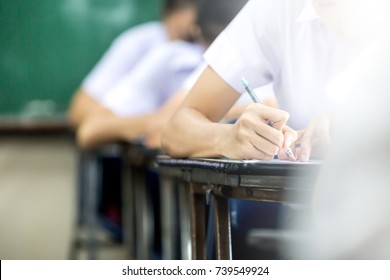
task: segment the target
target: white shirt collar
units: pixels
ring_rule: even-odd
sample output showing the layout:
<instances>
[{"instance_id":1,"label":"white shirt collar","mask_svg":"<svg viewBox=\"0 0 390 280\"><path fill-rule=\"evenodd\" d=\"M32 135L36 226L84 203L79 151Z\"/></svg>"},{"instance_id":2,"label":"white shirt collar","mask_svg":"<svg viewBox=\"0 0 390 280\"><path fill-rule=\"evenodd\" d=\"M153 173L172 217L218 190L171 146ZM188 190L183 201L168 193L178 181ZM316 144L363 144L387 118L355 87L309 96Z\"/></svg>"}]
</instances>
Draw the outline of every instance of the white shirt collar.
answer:
<instances>
[{"instance_id":1,"label":"white shirt collar","mask_svg":"<svg viewBox=\"0 0 390 280\"><path fill-rule=\"evenodd\" d=\"M297 19L297 23L318 19L320 18L314 8L311 0L306 0L306 3L301 13Z\"/></svg>"}]
</instances>

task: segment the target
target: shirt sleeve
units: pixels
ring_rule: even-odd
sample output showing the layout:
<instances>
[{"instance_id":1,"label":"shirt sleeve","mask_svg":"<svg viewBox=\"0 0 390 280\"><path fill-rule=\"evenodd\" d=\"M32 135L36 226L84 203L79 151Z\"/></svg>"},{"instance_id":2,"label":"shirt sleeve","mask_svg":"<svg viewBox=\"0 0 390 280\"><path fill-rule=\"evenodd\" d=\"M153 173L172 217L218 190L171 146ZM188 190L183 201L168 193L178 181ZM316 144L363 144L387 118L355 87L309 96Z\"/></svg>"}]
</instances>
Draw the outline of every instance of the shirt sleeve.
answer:
<instances>
[{"instance_id":1,"label":"shirt sleeve","mask_svg":"<svg viewBox=\"0 0 390 280\"><path fill-rule=\"evenodd\" d=\"M191 46L186 43L168 43L155 49L142 60L137 67L123 77L102 100L102 104L118 116L131 116L150 113L159 108L166 100L180 89L184 81L194 70L200 62L202 57L202 52L199 47Z\"/></svg>"},{"instance_id":2,"label":"shirt sleeve","mask_svg":"<svg viewBox=\"0 0 390 280\"><path fill-rule=\"evenodd\" d=\"M119 82L128 71L136 65L147 51L152 48L155 43L160 40L158 35L160 27L156 24L150 24L140 27L131 29L125 32L116 39L102 58L87 77L84 80L82 84L84 90L98 101L101 101L103 97L113 86Z\"/></svg>"},{"instance_id":3,"label":"shirt sleeve","mask_svg":"<svg viewBox=\"0 0 390 280\"><path fill-rule=\"evenodd\" d=\"M207 51L204 56L209 66L213 68L222 78L238 92L242 93L242 86L240 82L241 77L245 77L253 88L262 86L271 82L273 74L276 70L275 48L272 36L269 36L270 31L268 27L273 23L271 14L275 12L269 0L250 0L235 18L213 43Z\"/></svg>"}]
</instances>

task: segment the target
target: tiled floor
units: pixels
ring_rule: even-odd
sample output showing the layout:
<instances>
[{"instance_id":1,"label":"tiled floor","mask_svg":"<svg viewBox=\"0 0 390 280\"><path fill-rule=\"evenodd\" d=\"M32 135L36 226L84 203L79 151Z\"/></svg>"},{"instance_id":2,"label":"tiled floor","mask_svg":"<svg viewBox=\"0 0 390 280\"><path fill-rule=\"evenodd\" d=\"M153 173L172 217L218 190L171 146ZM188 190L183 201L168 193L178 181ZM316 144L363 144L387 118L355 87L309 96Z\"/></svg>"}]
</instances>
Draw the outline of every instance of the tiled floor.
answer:
<instances>
[{"instance_id":1,"label":"tiled floor","mask_svg":"<svg viewBox=\"0 0 390 280\"><path fill-rule=\"evenodd\" d=\"M0 259L67 259L71 240L75 212L76 152L72 142L68 139L53 137L47 138L22 138L0 138ZM125 255L122 246L118 245L103 250L98 256L102 259L123 259Z\"/></svg>"}]
</instances>

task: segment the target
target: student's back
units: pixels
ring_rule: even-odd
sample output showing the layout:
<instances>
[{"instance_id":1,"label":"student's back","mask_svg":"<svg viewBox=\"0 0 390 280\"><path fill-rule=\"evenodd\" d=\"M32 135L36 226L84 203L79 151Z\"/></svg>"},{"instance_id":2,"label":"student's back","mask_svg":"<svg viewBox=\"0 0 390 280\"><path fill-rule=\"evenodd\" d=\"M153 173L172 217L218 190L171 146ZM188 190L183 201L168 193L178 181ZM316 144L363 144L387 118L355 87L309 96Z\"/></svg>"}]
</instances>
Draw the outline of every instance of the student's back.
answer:
<instances>
[{"instance_id":1,"label":"student's back","mask_svg":"<svg viewBox=\"0 0 390 280\"><path fill-rule=\"evenodd\" d=\"M176 41L174 42L167 42L152 50L149 53L141 62L124 76L105 96L101 101L102 105L116 115L120 117L125 117L136 116L153 113L158 109L174 94L178 91L184 81L202 61L202 55L205 49L200 45L183 41Z\"/></svg>"},{"instance_id":2,"label":"student's back","mask_svg":"<svg viewBox=\"0 0 390 280\"><path fill-rule=\"evenodd\" d=\"M169 40L166 30L162 22L156 22L146 23L127 30L114 40L109 49L98 63L82 83L83 89L95 99L99 101L104 97L108 90L110 90L121 77L133 69L144 57L149 51L158 46L165 43Z\"/></svg>"}]
</instances>

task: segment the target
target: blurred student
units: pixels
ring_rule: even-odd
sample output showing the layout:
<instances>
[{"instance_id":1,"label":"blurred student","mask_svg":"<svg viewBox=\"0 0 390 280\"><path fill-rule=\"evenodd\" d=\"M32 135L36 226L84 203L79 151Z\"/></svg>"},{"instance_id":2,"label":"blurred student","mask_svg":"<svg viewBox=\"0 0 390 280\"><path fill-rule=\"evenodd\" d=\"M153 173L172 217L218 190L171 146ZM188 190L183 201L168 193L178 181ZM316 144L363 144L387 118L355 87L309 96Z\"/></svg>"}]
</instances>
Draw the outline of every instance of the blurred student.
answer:
<instances>
[{"instance_id":1,"label":"blurred student","mask_svg":"<svg viewBox=\"0 0 390 280\"><path fill-rule=\"evenodd\" d=\"M165 0L163 8L163 17L161 21L142 24L126 31L117 38L95 67L84 80L80 88L74 97L69 112L69 119L71 124L77 131L79 142L83 147L91 147L98 146L95 141L102 143L99 135L106 137L104 132L100 135L101 127L95 125L107 117L107 122L103 123L103 129L109 125L113 114L106 106L106 102L110 102L111 107L122 103L121 90L147 95L145 86L154 84L151 77L147 84L143 83L143 88L139 87L140 79L145 79L154 72L153 63L162 62L158 56L166 51L166 56L176 56L173 61L180 62L169 69L183 70L182 74L187 75L198 62L201 52L198 47L182 41L192 39L192 32L197 15L197 0ZM106 228L112 233L115 238L120 240L122 233L121 229L120 194L121 163L119 157L101 157L98 163L102 165L103 174L101 174L102 188L102 200L99 211L103 214L102 219ZM133 109L141 106L141 102L131 105ZM183 57L189 56L187 65L183 63ZM186 76L178 76L177 83ZM174 47L168 47L170 42L175 42ZM119 102L114 104L108 96ZM123 108L114 107L112 110L122 110ZM120 123L114 126L121 130ZM127 88L126 79L131 88Z\"/></svg>"},{"instance_id":2,"label":"blurred student","mask_svg":"<svg viewBox=\"0 0 390 280\"><path fill-rule=\"evenodd\" d=\"M334 80L327 89L330 95L343 96L342 110L336 118L332 128L334 142L324 163L323 169L315 189L312 204L312 213L302 216L299 228L305 230L306 240L290 248L291 258L318 259L356 259L367 260L390 259L390 220L388 214L390 210L390 155L388 147L390 136L390 81L388 77L390 70L390 59L389 50L390 44L388 11L390 7L390 2L385 0L365 0L355 1L349 0L345 2L354 12L354 21L346 22L354 26L354 32L359 33L360 41L367 43L372 42L360 58Z\"/></svg>"},{"instance_id":3,"label":"blurred student","mask_svg":"<svg viewBox=\"0 0 390 280\"><path fill-rule=\"evenodd\" d=\"M151 51L144 60L119 82L102 100L98 108L83 121L77 132L79 145L84 148L93 148L112 141L138 139L146 133L149 126L155 122L161 123L166 121L181 100L185 90L179 94L160 109L161 106L179 91L184 81L202 61L202 55L205 47L211 43L230 21L244 4L247 0L214 2L203 1L200 5L198 22L199 28L195 39L204 47L181 41L167 43Z\"/></svg>"},{"instance_id":4,"label":"blurred student","mask_svg":"<svg viewBox=\"0 0 390 280\"><path fill-rule=\"evenodd\" d=\"M325 94L325 85L355 58L358 48L352 48L347 39L342 37L344 29L338 29L343 16L338 13L342 0L273 0L250 0L239 14L206 52L205 57L208 66L167 126L162 137L163 147L169 155L176 157L226 157L236 159L261 159L272 160L276 154L283 159L289 159L282 148L289 147L298 140L302 146L294 152L300 161L307 161L314 152L314 148L326 148L330 145L329 132L330 121L326 114L333 112L335 105ZM249 105L234 125L218 123L239 97L242 87L240 80L244 76L254 88L273 82L275 94L281 110L255 104ZM274 124L271 128L265 120L272 120Z\"/></svg>"},{"instance_id":5,"label":"blurred student","mask_svg":"<svg viewBox=\"0 0 390 280\"><path fill-rule=\"evenodd\" d=\"M144 133L145 127L147 123L151 118L150 114L154 112L175 93L179 90L181 85L184 81L194 70L201 61L204 48L198 44L182 41L168 42L154 49L135 67L114 85L107 93L104 97L95 107L94 111L87 116L80 125L77 130L77 140L80 147L87 149L93 148L120 140L128 140L140 138Z\"/></svg>"},{"instance_id":6,"label":"blurred student","mask_svg":"<svg viewBox=\"0 0 390 280\"><path fill-rule=\"evenodd\" d=\"M77 128L82 122L86 116L90 114L112 88L126 75L139 64L150 51L157 47L170 41L183 40L191 39L191 34L197 15L197 0L165 0L163 8L163 19L159 22L153 22L141 24L124 32L115 40L99 62L84 80L80 88L75 95L70 108L69 117L72 127Z\"/></svg>"}]
</instances>

